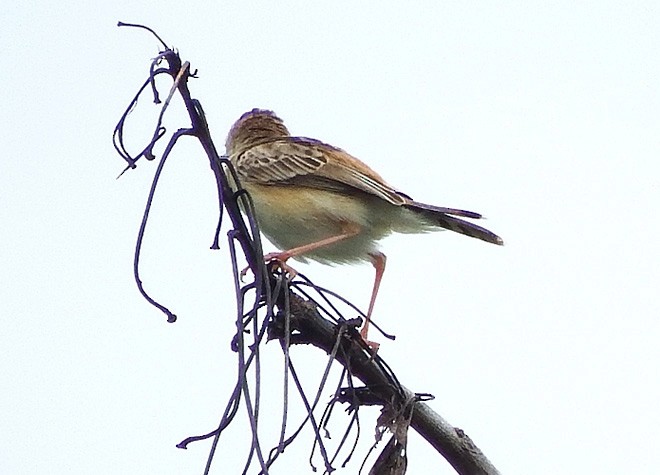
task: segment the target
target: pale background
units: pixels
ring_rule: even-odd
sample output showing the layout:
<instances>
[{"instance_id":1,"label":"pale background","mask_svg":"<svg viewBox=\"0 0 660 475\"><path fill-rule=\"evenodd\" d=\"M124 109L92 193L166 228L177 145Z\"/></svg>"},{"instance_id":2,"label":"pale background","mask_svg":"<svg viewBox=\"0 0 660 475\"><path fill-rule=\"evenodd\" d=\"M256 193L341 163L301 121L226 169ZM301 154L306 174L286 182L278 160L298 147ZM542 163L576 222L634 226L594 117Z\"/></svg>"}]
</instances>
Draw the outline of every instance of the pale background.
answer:
<instances>
[{"instance_id":1,"label":"pale background","mask_svg":"<svg viewBox=\"0 0 660 475\"><path fill-rule=\"evenodd\" d=\"M399 338L382 344L382 354L409 388L437 396L431 407L467 432L504 474L657 473L659 432L660 282L657 215L660 208L660 12L657 2L496 2L290 2L142 2L4 2L0 44L3 62L0 137L0 375L0 474L68 473L201 474L209 444L203 441L184 452L174 447L182 438L210 430L217 422L234 380L235 356L228 347L234 328L227 250L209 251L217 214L214 181L202 150L188 138L171 157L158 191L142 260L145 286L180 316L173 326L139 296L132 278L132 250L155 163L141 161L137 169L115 180L124 165L111 146L112 128L146 74L159 45L144 32L115 27L117 20L145 23L154 28L200 71L190 90L205 106L218 147L236 117L255 106L274 109L295 134L313 136L341 147L373 166L393 184L421 201L481 211L507 244L503 249L448 233L388 238L382 245L389 259L375 318ZM371 266L335 268L301 265L300 271L365 307L373 279ZM241 412L231 434L221 440L215 473L239 473L247 453L245 415ZM418 437L411 438L409 474L453 473L452 469ZM299 441L272 473L308 473L309 437ZM141 144L153 122L134 115L132 145ZM326 359L298 348L299 364L317 371ZM366 412L362 437L370 443L375 412ZM275 343L268 349L277 379L281 365ZM174 109L169 130L186 124Z\"/></svg>"}]
</instances>

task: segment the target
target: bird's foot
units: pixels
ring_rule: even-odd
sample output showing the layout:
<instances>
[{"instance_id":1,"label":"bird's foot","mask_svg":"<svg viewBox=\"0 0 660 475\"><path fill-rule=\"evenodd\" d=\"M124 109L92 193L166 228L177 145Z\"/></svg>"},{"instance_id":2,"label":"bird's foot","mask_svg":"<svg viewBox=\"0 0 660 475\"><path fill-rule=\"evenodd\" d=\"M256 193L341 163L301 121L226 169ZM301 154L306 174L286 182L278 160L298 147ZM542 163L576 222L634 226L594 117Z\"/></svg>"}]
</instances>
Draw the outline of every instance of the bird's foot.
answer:
<instances>
[{"instance_id":1,"label":"bird's foot","mask_svg":"<svg viewBox=\"0 0 660 475\"><path fill-rule=\"evenodd\" d=\"M292 267L285 263L291 256L285 252L273 252L267 254L263 256L264 261L267 265L272 264L274 268L278 268L291 279L298 275L298 272ZM241 271L239 275L242 283L243 279L247 273L250 269L249 265Z\"/></svg>"},{"instance_id":2,"label":"bird's foot","mask_svg":"<svg viewBox=\"0 0 660 475\"><path fill-rule=\"evenodd\" d=\"M268 264L272 264L274 269L279 268L283 274L285 274L290 278L288 279L292 279L299 273L292 267L285 262L292 256L286 252L272 252L264 255L264 261Z\"/></svg>"},{"instance_id":3,"label":"bird's foot","mask_svg":"<svg viewBox=\"0 0 660 475\"><path fill-rule=\"evenodd\" d=\"M372 350L373 354L376 354L380 346L380 344L376 342L368 340L367 335L367 325L365 325L360 331L360 336L363 341L370 350Z\"/></svg>"}]
</instances>

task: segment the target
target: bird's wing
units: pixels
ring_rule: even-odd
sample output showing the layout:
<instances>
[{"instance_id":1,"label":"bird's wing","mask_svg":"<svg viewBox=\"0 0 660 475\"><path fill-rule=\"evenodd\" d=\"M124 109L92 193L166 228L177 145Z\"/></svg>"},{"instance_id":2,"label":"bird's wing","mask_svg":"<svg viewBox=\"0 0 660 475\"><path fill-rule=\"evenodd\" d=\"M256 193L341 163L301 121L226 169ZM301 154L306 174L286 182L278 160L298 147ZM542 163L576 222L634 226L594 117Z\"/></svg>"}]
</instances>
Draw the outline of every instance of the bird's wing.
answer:
<instances>
[{"instance_id":1,"label":"bird's wing","mask_svg":"<svg viewBox=\"0 0 660 475\"><path fill-rule=\"evenodd\" d=\"M314 173L327 163L327 158L313 149L283 140L274 140L255 145L239 154L233 161L239 178L243 180L264 184L273 184L285 182L298 176L302 176Z\"/></svg>"},{"instance_id":2,"label":"bird's wing","mask_svg":"<svg viewBox=\"0 0 660 475\"><path fill-rule=\"evenodd\" d=\"M374 171L361 161L342 150L312 139L296 137L289 137L256 145L241 153L234 162L240 179L263 184L296 185L347 193L364 192L377 196L395 205L403 205L412 202L410 198L391 187Z\"/></svg>"}]
</instances>

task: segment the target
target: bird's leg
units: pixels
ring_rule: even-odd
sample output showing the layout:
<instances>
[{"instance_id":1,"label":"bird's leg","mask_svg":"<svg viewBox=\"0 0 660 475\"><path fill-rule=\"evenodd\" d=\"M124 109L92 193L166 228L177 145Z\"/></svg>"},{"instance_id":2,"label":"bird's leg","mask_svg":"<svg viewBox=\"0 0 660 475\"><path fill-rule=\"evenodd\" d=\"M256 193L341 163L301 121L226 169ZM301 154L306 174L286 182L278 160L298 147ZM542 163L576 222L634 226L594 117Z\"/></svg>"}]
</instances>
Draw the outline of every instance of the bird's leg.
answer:
<instances>
[{"instance_id":1,"label":"bird's leg","mask_svg":"<svg viewBox=\"0 0 660 475\"><path fill-rule=\"evenodd\" d=\"M342 233L334 236L283 251L273 252L267 254L263 256L265 262L277 261L278 266L286 273L293 277L297 276L297 271L286 264L287 260L293 257L299 256L325 246L330 245L357 235L361 230L359 225L352 223L344 223L342 226ZM242 280L249 269L247 266L240 274Z\"/></svg>"},{"instance_id":2,"label":"bird's leg","mask_svg":"<svg viewBox=\"0 0 660 475\"><path fill-rule=\"evenodd\" d=\"M270 259L276 259L281 261L285 261L292 257L300 256L315 250L335 243L357 235L361 231L360 227L354 224L345 224L342 228L342 233L337 235L297 247L284 251L269 254Z\"/></svg>"},{"instance_id":3,"label":"bird's leg","mask_svg":"<svg viewBox=\"0 0 660 475\"><path fill-rule=\"evenodd\" d=\"M360 332L360 334L365 342L373 349L377 350L379 346L379 343L371 342L367 339L368 330L371 317L379 289L383 274L384 274L386 263L386 257L382 252L369 253L373 267L374 266L376 273L371 297L365 322Z\"/></svg>"},{"instance_id":4,"label":"bird's leg","mask_svg":"<svg viewBox=\"0 0 660 475\"><path fill-rule=\"evenodd\" d=\"M323 247L333 244L352 237L356 235L361 231L361 227L353 223L344 223L342 226L342 233L337 235L326 238L310 243L284 251L270 253L264 256L265 262L276 261L282 270L294 276L298 273L285 262L290 258L302 255Z\"/></svg>"}]
</instances>

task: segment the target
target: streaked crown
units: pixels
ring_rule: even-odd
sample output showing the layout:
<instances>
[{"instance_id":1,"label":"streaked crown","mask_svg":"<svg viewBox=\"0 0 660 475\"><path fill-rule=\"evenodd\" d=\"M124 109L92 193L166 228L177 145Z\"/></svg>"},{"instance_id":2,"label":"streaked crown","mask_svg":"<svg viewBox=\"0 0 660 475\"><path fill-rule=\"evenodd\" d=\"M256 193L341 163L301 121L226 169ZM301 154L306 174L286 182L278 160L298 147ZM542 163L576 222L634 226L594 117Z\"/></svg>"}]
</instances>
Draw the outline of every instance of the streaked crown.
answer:
<instances>
[{"instance_id":1,"label":"streaked crown","mask_svg":"<svg viewBox=\"0 0 660 475\"><path fill-rule=\"evenodd\" d=\"M276 138L288 136L290 135L288 130L284 125L282 120L271 111L256 108L243 114L233 125L226 139L226 153L230 156L238 152L263 142Z\"/></svg>"}]
</instances>

